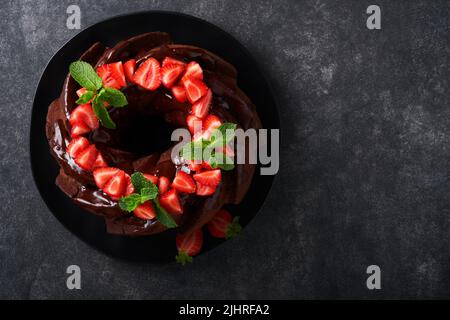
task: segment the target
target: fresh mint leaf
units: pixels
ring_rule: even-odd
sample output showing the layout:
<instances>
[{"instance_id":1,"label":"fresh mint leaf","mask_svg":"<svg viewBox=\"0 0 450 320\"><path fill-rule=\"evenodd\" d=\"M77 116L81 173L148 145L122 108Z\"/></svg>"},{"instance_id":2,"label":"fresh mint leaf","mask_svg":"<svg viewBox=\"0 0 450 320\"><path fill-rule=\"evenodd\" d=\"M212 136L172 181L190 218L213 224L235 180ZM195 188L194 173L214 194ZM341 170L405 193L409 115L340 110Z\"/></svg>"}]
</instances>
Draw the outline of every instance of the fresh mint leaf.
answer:
<instances>
[{"instance_id":1,"label":"fresh mint leaf","mask_svg":"<svg viewBox=\"0 0 450 320\"><path fill-rule=\"evenodd\" d=\"M89 102L94 98L95 94L96 93L92 91L88 91L80 97L76 102L78 104L85 104Z\"/></svg>"},{"instance_id":2,"label":"fresh mint leaf","mask_svg":"<svg viewBox=\"0 0 450 320\"><path fill-rule=\"evenodd\" d=\"M114 107L123 107L127 105L128 103L126 96L119 90L114 89L112 88L106 87L101 90L99 94L100 99L108 103Z\"/></svg>"},{"instance_id":3,"label":"fresh mint leaf","mask_svg":"<svg viewBox=\"0 0 450 320\"><path fill-rule=\"evenodd\" d=\"M153 186L149 188L146 187L141 189L141 202L143 203L149 200L152 200L156 198L158 194L158 189L153 183Z\"/></svg>"},{"instance_id":4,"label":"fresh mint leaf","mask_svg":"<svg viewBox=\"0 0 450 320\"><path fill-rule=\"evenodd\" d=\"M216 145L224 144L230 142L234 137L234 133L236 129L237 125L233 123L223 123L216 129L212 132L210 140Z\"/></svg>"},{"instance_id":5,"label":"fresh mint leaf","mask_svg":"<svg viewBox=\"0 0 450 320\"><path fill-rule=\"evenodd\" d=\"M70 64L69 69L71 75L78 84L90 91L94 91L99 90L102 86L102 80L97 74L93 68L89 63L82 61L76 61Z\"/></svg>"},{"instance_id":6,"label":"fresh mint leaf","mask_svg":"<svg viewBox=\"0 0 450 320\"><path fill-rule=\"evenodd\" d=\"M230 223L225 233L225 238L228 239L232 238L241 232L242 227L241 226L239 222L239 216L235 216L232 222L233 223Z\"/></svg>"},{"instance_id":7,"label":"fresh mint leaf","mask_svg":"<svg viewBox=\"0 0 450 320\"><path fill-rule=\"evenodd\" d=\"M209 145L209 141L204 140L200 140L198 141L193 141L183 146L181 150L181 156L186 159L189 160L197 160L201 161L203 157L203 152L205 148Z\"/></svg>"},{"instance_id":8,"label":"fresh mint leaf","mask_svg":"<svg viewBox=\"0 0 450 320\"><path fill-rule=\"evenodd\" d=\"M174 228L178 226L177 224L170 214L163 208L161 206L157 198L156 197L153 201L157 214L157 218L159 222L168 228Z\"/></svg>"},{"instance_id":9,"label":"fresh mint leaf","mask_svg":"<svg viewBox=\"0 0 450 320\"><path fill-rule=\"evenodd\" d=\"M123 210L129 212L131 212L142 203L141 195L133 193L133 194L123 197L119 200L119 207Z\"/></svg>"},{"instance_id":10,"label":"fresh mint leaf","mask_svg":"<svg viewBox=\"0 0 450 320\"><path fill-rule=\"evenodd\" d=\"M158 192L158 188L140 172L136 172L131 175L131 180L134 188L137 193L141 193L141 190L144 188L150 189L149 193L150 192Z\"/></svg>"},{"instance_id":11,"label":"fresh mint leaf","mask_svg":"<svg viewBox=\"0 0 450 320\"><path fill-rule=\"evenodd\" d=\"M208 162L211 166L213 168L219 168L226 171L230 171L234 169L236 167L231 159L232 158L228 158L224 161L218 161L217 157L215 156L214 156L210 158Z\"/></svg>"},{"instance_id":12,"label":"fresh mint leaf","mask_svg":"<svg viewBox=\"0 0 450 320\"><path fill-rule=\"evenodd\" d=\"M115 129L116 125L112 119L111 119L109 114L103 103L103 101L97 96L93 101L92 106L95 114L100 121L103 126L109 129Z\"/></svg>"}]
</instances>

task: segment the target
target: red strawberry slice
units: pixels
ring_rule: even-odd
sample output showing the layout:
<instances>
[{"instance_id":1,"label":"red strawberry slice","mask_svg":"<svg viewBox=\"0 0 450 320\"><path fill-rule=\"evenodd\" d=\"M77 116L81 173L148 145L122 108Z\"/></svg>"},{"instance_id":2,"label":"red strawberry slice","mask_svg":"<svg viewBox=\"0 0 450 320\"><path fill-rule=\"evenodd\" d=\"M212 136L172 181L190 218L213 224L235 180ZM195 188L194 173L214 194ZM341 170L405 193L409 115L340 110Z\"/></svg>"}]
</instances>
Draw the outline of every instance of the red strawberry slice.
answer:
<instances>
[{"instance_id":1,"label":"red strawberry slice","mask_svg":"<svg viewBox=\"0 0 450 320\"><path fill-rule=\"evenodd\" d=\"M153 58L149 58L141 64L135 73L133 77L133 82L137 84L143 88L149 90L155 90L159 87L161 83L161 79L160 75L161 71L159 62Z\"/></svg>"},{"instance_id":2,"label":"red strawberry slice","mask_svg":"<svg viewBox=\"0 0 450 320\"><path fill-rule=\"evenodd\" d=\"M166 193L169 189L171 184L169 179L163 176L162 175L159 179L158 184L159 192L161 195Z\"/></svg>"},{"instance_id":3,"label":"red strawberry slice","mask_svg":"<svg viewBox=\"0 0 450 320\"><path fill-rule=\"evenodd\" d=\"M222 123L220 119L217 116L213 115L209 115L205 118L203 128L203 135L202 135L204 139L209 139L213 131L219 127Z\"/></svg>"},{"instance_id":4,"label":"red strawberry slice","mask_svg":"<svg viewBox=\"0 0 450 320\"><path fill-rule=\"evenodd\" d=\"M92 130L97 129L99 126L99 121L95 114L91 105L92 104L82 104L84 105L80 105L74 109L70 115L70 119L69 120L70 124L74 125L76 123L83 123Z\"/></svg>"},{"instance_id":5,"label":"red strawberry slice","mask_svg":"<svg viewBox=\"0 0 450 320\"><path fill-rule=\"evenodd\" d=\"M136 216L139 218L146 220L150 220L155 218L156 216L156 212L151 201L148 201L143 204L139 206L133 211L135 216Z\"/></svg>"},{"instance_id":6,"label":"red strawberry slice","mask_svg":"<svg viewBox=\"0 0 450 320\"><path fill-rule=\"evenodd\" d=\"M167 65L161 69L161 81L166 88L171 88L184 71L184 67L182 65L172 64L171 65Z\"/></svg>"},{"instance_id":7,"label":"red strawberry slice","mask_svg":"<svg viewBox=\"0 0 450 320\"><path fill-rule=\"evenodd\" d=\"M125 174L126 181L126 185L125 194L123 195L127 196L133 193L134 193L135 190L133 185L132 182L131 177L127 174Z\"/></svg>"},{"instance_id":8,"label":"red strawberry slice","mask_svg":"<svg viewBox=\"0 0 450 320\"><path fill-rule=\"evenodd\" d=\"M74 138L78 137L91 131L91 129L83 122L77 122L72 125L71 132L71 137Z\"/></svg>"},{"instance_id":9,"label":"red strawberry slice","mask_svg":"<svg viewBox=\"0 0 450 320\"><path fill-rule=\"evenodd\" d=\"M241 231L241 227L238 221L240 217L233 218L231 214L227 210L221 209L223 210L219 210L212 220L207 224L208 229L211 235L218 238L231 238L237 234Z\"/></svg>"},{"instance_id":10,"label":"red strawberry slice","mask_svg":"<svg viewBox=\"0 0 450 320\"><path fill-rule=\"evenodd\" d=\"M191 109L192 114L199 118L204 118L208 113L210 109L211 104L213 95L211 89L208 89L205 96L198 101L192 106L192 111Z\"/></svg>"},{"instance_id":11,"label":"red strawberry slice","mask_svg":"<svg viewBox=\"0 0 450 320\"><path fill-rule=\"evenodd\" d=\"M209 163L205 161L203 161L201 165L203 169L207 170L211 170L213 169Z\"/></svg>"},{"instance_id":12,"label":"red strawberry slice","mask_svg":"<svg viewBox=\"0 0 450 320\"><path fill-rule=\"evenodd\" d=\"M203 243L203 233L200 227L188 235L182 234L177 234L176 239L176 243L177 249L179 253L183 253L191 257L197 255L201 250Z\"/></svg>"},{"instance_id":13,"label":"red strawberry slice","mask_svg":"<svg viewBox=\"0 0 450 320\"><path fill-rule=\"evenodd\" d=\"M195 181L199 182L201 184L211 186L218 186L221 180L221 170L219 169L215 169L213 170L206 171L199 173L193 175Z\"/></svg>"},{"instance_id":14,"label":"red strawberry slice","mask_svg":"<svg viewBox=\"0 0 450 320\"><path fill-rule=\"evenodd\" d=\"M183 211L178 195L175 189L171 189L162 195L161 195L159 200L162 207L163 206L169 213L176 214L181 214Z\"/></svg>"},{"instance_id":15,"label":"red strawberry slice","mask_svg":"<svg viewBox=\"0 0 450 320\"><path fill-rule=\"evenodd\" d=\"M189 131L190 129L191 134L201 131L202 127L202 120L193 115L188 115L186 119L187 124ZM195 130L196 129L198 130Z\"/></svg>"},{"instance_id":16,"label":"red strawberry slice","mask_svg":"<svg viewBox=\"0 0 450 320\"><path fill-rule=\"evenodd\" d=\"M190 103L194 103L200 99L202 97L208 92L208 89L206 85L200 80L196 78L190 77L187 78L182 81L184 82L182 82L186 91L186 95ZM199 115L195 114L193 114L197 116Z\"/></svg>"},{"instance_id":17,"label":"red strawberry slice","mask_svg":"<svg viewBox=\"0 0 450 320\"><path fill-rule=\"evenodd\" d=\"M196 171L196 172L200 171L202 167L201 164L198 164L191 160L186 160L186 164L187 163L190 170L192 171Z\"/></svg>"},{"instance_id":18,"label":"red strawberry slice","mask_svg":"<svg viewBox=\"0 0 450 320\"><path fill-rule=\"evenodd\" d=\"M111 167L103 167L105 168L101 168L94 170L93 174L94 178L96 184L100 189L103 188L106 183L120 171L120 169Z\"/></svg>"},{"instance_id":19,"label":"red strawberry slice","mask_svg":"<svg viewBox=\"0 0 450 320\"><path fill-rule=\"evenodd\" d=\"M181 61L170 57L166 57L163 61L162 63L162 67L165 67L169 65L180 65L184 67L185 67L186 64L185 63Z\"/></svg>"},{"instance_id":20,"label":"red strawberry slice","mask_svg":"<svg viewBox=\"0 0 450 320\"><path fill-rule=\"evenodd\" d=\"M175 178L172 183L172 187L176 189L178 191L186 193L195 193L196 189L196 185L194 181L190 175L183 171L178 171Z\"/></svg>"},{"instance_id":21,"label":"red strawberry slice","mask_svg":"<svg viewBox=\"0 0 450 320\"><path fill-rule=\"evenodd\" d=\"M208 196L214 194L216 190L216 187L214 186L210 186L199 184L201 183L196 182L196 188L197 186L196 195L203 196Z\"/></svg>"},{"instance_id":22,"label":"red strawberry slice","mask_svg":"<svg viewBox=\"0 0 450 320\"><path fill-rule=\"evenodd\" d=\"M186 92L183 86L173 86L171 90L173 95L177 101L183 103L187 100L186 93Z\"/></svg>"},{"instance_id":23,"label":"red strawberry slice","mask_svg":"<svg viewBox=\"0 0 450 320\"><path fill-rule=\"evenodd\" d=\"M94 164L97 158L98 154L98 152L95 146L96 145L90 145L90 146L80 153L78 155L75 159L75 163L83 169L88 171L92 170Z\"/></svg>"},{"instance_id":24,"label":"red strawberry slice","mask_svg":"<svg viewBox=\"0 0 450 320\"><path fill-rule=\"evenodd\" d=\"M107 167L108 165L100 152L98 152L98 155L93 165L93 169L101 168L103 167Z\"/></svg>"},{"instance_id":25,"label":"red strawberry slice","mask_svg":"<svg viewBox=\"0 0 450 320\"><path fill-rule=\"evenodd\" d=\"M197 62L193 61L192 60L186 67L186 71L183 77L185 79L189 77L197 78L198 79L203 80L203 71L201 67Z\"/></svg>"},{"instance_id":26,"label":"red strawberry slice","mask_svg":"<svg viewBox=\"0 0 450 320\"><path fill-rule=\"evenodd\" d=\"M157 185L158 181L158 177L154 175L148 174L143 174L146 179L150 180L153 184Z\"/></svg>"},{"instance_id":27,"label":"red strawberry slice","mask_svg":"<svg viewBox=\"0 0 450 320\"><path fill-rule=\"evenodd\" d=\"M112 88L116 89L120 89L126 85L126 81L122 62L115 62L117 63L105 64L97 68L97 74L102 78L103 86Z\"/></svg>"},{"instance_id":28,"label":"red strawberry slice","mask_svg":"<svg viewBox=\"0 0 450 320\"><path fill-rule=\"evenodd\" d=\"M102 190L112 198L112 199L117 200L124 195L127 185L127 181L125 172L121 170L119 170L119 172L115 175L103 186Z\"/></svg>"},{"instance_id":29,"label":"red strawberry slice","mask_svg":"<svg viewBox=\"0 0 450 320\"><path fill-rule=\"evenodd\" d=\"M85 138L83 137L77 137L79 138L72 139L68 146L67 147L67 153L73 158L77 157L78 155L90 145L89 141Z\"/></svg>"},{"instance_id":30,"label":"red strawberry slice","mask_svg":"<svg viewBox=\"0 0 450 320\"><path fill-rule=\"evenodd\" d=\"M126 62L125 62L123 66L124 70L125 77L127 82L132 83L133 81L133 76L135 72L136 66L136 61L135 59L131 59Z\"/></svg>"}]
</instances>

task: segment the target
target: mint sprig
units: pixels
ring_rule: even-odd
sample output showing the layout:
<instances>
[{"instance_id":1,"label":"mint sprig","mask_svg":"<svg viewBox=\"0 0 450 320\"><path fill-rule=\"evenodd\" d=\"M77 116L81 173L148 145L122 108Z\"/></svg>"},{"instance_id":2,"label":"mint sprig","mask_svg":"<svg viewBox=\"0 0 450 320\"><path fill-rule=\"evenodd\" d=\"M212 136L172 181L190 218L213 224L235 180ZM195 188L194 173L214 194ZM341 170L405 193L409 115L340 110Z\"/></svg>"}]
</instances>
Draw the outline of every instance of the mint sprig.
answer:
<instances>
[{"instance_id":1,"label":"mint sprig","mask_svg":"<svg viewBox=\"0 0 450 320\"><path fill-rule=\"evenodd\" d=\"M104 105L104 101L103 101L98 97L100 96L96 96L93 101L92 104L93 110L100 122L103 126L109 129L115 129L116 125L109 115L109 113Z\"/></svg>"},{"instance_id":2,"label":"mint sprig","mask_svg":"<svg viewBox=\"0 0 450 320\"><path fill-rule=\"evenodd\" d=\"M102 86L102 80L97 74L94 69L89 63L82 61L76 61L70 64L69 69L71 75L78 84L84 88L90 91L95 91L99 90Z\"/></svg>"},{"instance_id":3,"label":"mint sprig","mask_svg":"<svg viewBox=\"0 0 450 320\"><path fill-rule=\"evenodd\" d=\"M95 97L96 93L97 92L92 91L88 91L82 95L76 102L78 104L85 104L89 102Z\"/></svg>"},{"instance_id":4,"label":"mint sprig","mask_svg":"<svg viewBox=\"0 0 450 320\"><path fill-rule=\"evenodd\" d=\"M119 207L123 210L128 212L132 212L139 206L144 203L148 201L152 201L157 214L157 218L159 222L168 228L174 228L178 226L175 221L172 217L165 209L161 207L157 197L159 193L159 189L154 183L149 180L140 172L136 172L131 175L131 181L135 190L135 193L121 198L119 201Z\"/></svg>"},{"instance_id":5,"label":"mint sprig","mask_svg":"<svg viewBox=\"0 0 450 320\"><path fill-rule=\"evenodd\" d=\"M98 95L99 99L108 103L114 107L122 107L127 106L128 102L125 95L119 90L112 88L107 87L101 89Z\"/></svg>"}]
</instances>

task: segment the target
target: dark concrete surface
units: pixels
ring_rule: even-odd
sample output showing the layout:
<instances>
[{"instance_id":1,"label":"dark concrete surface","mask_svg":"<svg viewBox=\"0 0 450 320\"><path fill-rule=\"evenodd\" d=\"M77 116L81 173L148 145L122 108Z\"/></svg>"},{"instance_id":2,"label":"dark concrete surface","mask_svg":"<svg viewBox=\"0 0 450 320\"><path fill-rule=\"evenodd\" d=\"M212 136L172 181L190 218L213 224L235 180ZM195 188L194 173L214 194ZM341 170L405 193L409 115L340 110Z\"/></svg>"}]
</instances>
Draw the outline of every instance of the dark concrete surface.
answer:
<instances>
[{"instance_id":1,"label":"dark concrete surface","mask_svg":"<svg viewBox=\"0 0 450 320\"><path fill-rule=\"evenodd\" d=\"M1 68L0 159L0 298L151 298L436 298L450 297L450 158L449 39L449 1L209 1L2 1L0 12L0 64ZM28 150L29 125L34 90L46 63L61 46L78 32L65 27L67 5L77 3L82 9L82 28L112 16L134 11L155 9L177 11L197 16L218 25L241 41L262 64L272 83L279 102L282 131L281 170L265 206L239 237L198 258L188 267L131 264L109 258L84 244L59 224L40 198L31 175ZM71 264L80 265L82 272L82 290L67 291L65 268ZM366 28L366 7L376 3L382 8L382 30L370 31ZM382 274L382 290L370 291L366 288L366 266L379 264Z\"/></svg>"}]
</instances>

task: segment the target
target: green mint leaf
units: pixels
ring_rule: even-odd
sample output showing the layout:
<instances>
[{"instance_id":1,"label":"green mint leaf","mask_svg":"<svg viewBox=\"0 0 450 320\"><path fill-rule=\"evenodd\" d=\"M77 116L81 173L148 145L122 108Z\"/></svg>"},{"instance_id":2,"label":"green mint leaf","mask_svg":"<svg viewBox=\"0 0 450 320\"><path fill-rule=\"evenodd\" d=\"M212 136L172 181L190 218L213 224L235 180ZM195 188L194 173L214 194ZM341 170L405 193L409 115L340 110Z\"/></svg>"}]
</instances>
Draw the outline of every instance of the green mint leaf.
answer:
<instances>
[{"instance_id":1,"label":"green mint leaf","mask_svg":"<svg viewBox=\"0 0 450 320\"><path fill-rule=\"evenodd\" d=\"M153 183L153 186L149 188L145 187L141 189L141 202L143 203L149 200L152 200L156 198L158 194L158 189Z\"/></svg>"},{"instance_id":2,"label":"green mint leaf","mask_svg":"<svg viewBox=\"0 0 450 320\"><path fill-rule=\"evenodd\" d=\"M237 125L233 123L223 123L216 129L212 132L210 140L216 145L218 145L230 142L234 137L234 132L236 129Z\"/></svg>"},{"instance_id":3,"label":"green mint leaf","mask_svg":"<svg viewBox=\"0 0 450 320\"><path fill-rule=\"evenodd\" d=\"M201 161L203 158L203 152L205 148L209 145L209 141L204 140L200 140L198 141L193 141L183 146L183 147L180 152L182 157L188 160L197 160Z\"/></svg>"},{"instance_id":4,"label":"green mint leaf","mask_svg":"<svg viewBox=\"0 0 450 320\"><path fill-rule=\"evenodd\" d=\"M242 227L241 226L239 222L239 216L238 216L233 219L232 223L230 223L225 233L226 240L232 238L241 232Z\"/></svg>"},{"instance_id":5,"label":"green mint leaf","mask_svg":"<svg viewBox=\"0 0 450 320\"><path fill-rule=\"evenodd\" d=\"M103 104L103 101L97 96L93 101L92 106L95 114L100 121L103 126L109 129L115 129L116 125L112 119L111 119L109 114L107 110Z\"/></svg>"},{"instance_id":6,"label":"green mint leaf","mask_svg":"<svg viewBox=\"0 0 450 320\"><path fill-rule=\"evenodd\" d=\"M102 86L102 80L97 74L93 68L89 63L82 61L77 61L70 64L69 69L71 75L78 84L90 91L94 91L99 90Z\"/></svg>"},{"instance_id":7,"label":"green mint leaf","mask_svg":"<svg viewBox=\"0 0 450 320\"><path fill-rule=\"evenodd\" d=\"M134 194L128 195L130 196L122 197L119 201L119 207L123 210L129 212L131 212L142 203L141 199L141 195L133 193Z\"/></svg>"},{"instance_id":8,"label":"green mint leaf","mask_svg":"<svg viewBox=\"0 0 450 320\"><path fill-rule=\"evenodd\" d=\"M158 188L140 172L136 172L131 175L131 180L134 188L137 193L142 193L142 188L152 189L149 191L154 192L158 192Z\"/></svg>"},{"instance_id":9,"label":"green mint leaf","mask_svg":"<svg viewBox=\"0 0 450 320\"><path fill-rule=\"evenodd\" d=\"M88 91L80 97L76 102L78 104L85 104L89 102L94 98L95 94L96 93L92 91Z\"/></svg>"},{"instance_id":10,"label":"green mint leaf","mask_svg":"<svg viewBox=\"0 0 450 320\"><path fill-rule=\"evenodd\" d=\"M156 197L153 201L155 209L157 213L157 218L159 222L168 228L174 228L178 226L175 221L169 213L163 208L161 206L157 198Z\"/></svg>"},{"instance_id":11,"label":"green mint leaf","mask_svg":"<svg viewBox=\"0 0 450 320\"><path fill-rule=\"evenodd\" d=\"M188 263L192 263L193 260L194 259L185 252L184 251L180 251L175 258L177 263L179 263L184 266L184 265Z\"/></svg>"},{"instance_id":12,"label":"green mint leaf","mask_svg":"<svg viewBox=\"0 0 450 320\"><path fill-rule=\"evenodd\" d=\"M119 90L107 87L108 88L104 88L100 91L99 96L101 100L107 102L114 107L123 107L127 105L128 103L126 96Z\"/></svg>"}]
</instances>

